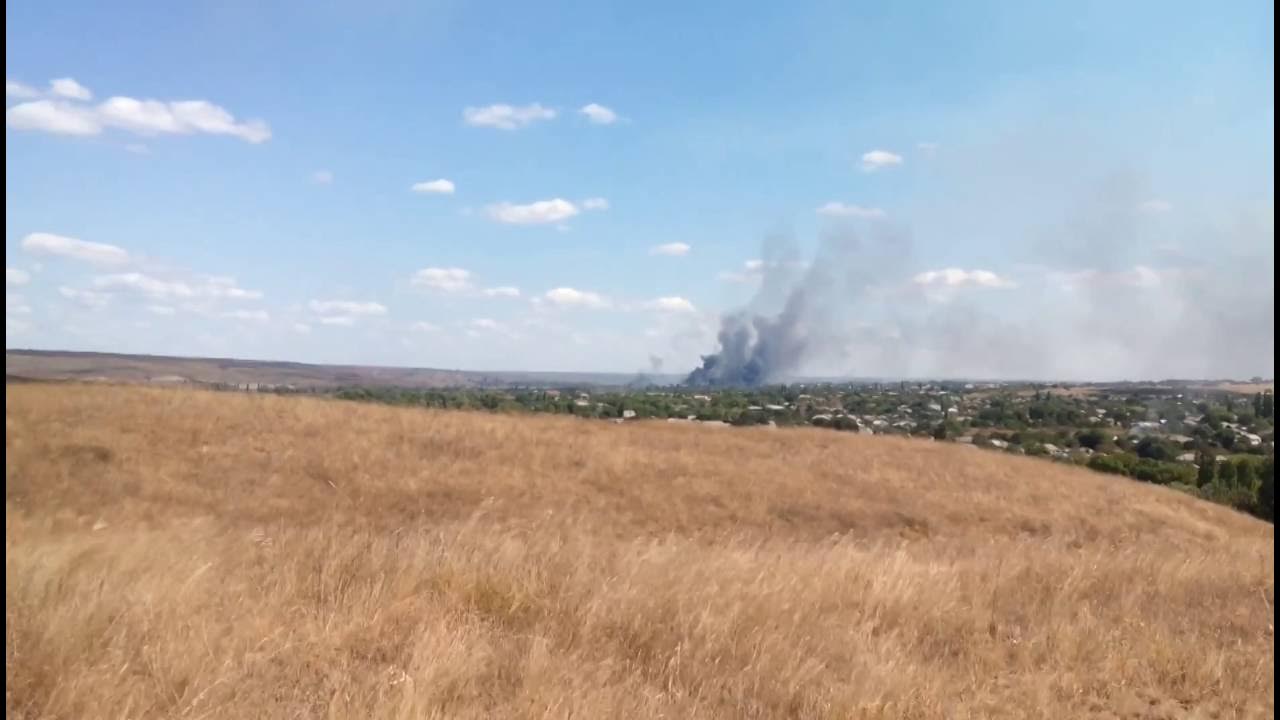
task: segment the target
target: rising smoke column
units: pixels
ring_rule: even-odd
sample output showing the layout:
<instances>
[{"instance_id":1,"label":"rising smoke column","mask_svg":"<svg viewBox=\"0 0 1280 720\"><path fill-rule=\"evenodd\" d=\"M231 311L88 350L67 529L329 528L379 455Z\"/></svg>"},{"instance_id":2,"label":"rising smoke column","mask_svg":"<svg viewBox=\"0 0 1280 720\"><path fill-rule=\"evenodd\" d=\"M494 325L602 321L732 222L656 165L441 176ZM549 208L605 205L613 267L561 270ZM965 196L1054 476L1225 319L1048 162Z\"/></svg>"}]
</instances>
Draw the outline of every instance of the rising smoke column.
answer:
<instances>
[{"instance_id":1,"label":"rising smoke column","mask_svg":"<svg viewBox=\"0 0 1280 720\"><path fill-rule=\"evenodd\" d=\"M796 369L804 356L807 345L801 322L806 300L806 289L801 286L793 289L781 313L772 318L741 311L724 317L718 336L720 352L702 357L703 364L688 376L686 384L698 386L754 386L769 382Z\"/></svg>"},{"instance_id":2,"label":"rising smoke column","mask_svg":"<svg viewBox=\"0 0 1280 720\"><path fill-rule=\"evenodd\" d=\"M687 377L686 384L698 386L754 386L778 381L818 359L842 357L851 338L851 320L882 273L900 265L910 245L903 233L885 227L867 243L846 225L823 234L812 263L800 263L794 241L777 235L766 241L760 289L747 308L723 315L718 333L718 351L702 357L702 364ZM772 312L768 305L781 306Z\"/></svg>"}]
</instances>

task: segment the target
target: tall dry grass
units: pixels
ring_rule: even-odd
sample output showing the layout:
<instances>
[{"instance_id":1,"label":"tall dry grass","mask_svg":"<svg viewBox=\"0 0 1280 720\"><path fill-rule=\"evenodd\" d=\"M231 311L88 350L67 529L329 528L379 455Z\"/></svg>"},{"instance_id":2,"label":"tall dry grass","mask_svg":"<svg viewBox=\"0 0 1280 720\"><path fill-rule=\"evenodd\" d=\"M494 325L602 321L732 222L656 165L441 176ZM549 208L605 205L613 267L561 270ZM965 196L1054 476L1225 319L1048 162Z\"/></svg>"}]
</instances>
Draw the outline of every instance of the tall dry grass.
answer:
<instances>
[{"instance_id":1,"label":"tall dry grass","mask_svg":"<svg viewBox=\"0 0 1280 720\"><path fill-rule=\"evenodd\" d=\"M6 397L6 707L11 717L26 718L966 718L1265 717L1274 709L1272 526L1165 489L959 446L800 430L737 430L422 411L300 399L116 387L10 386Z\"/></svg>"}]
</instances>

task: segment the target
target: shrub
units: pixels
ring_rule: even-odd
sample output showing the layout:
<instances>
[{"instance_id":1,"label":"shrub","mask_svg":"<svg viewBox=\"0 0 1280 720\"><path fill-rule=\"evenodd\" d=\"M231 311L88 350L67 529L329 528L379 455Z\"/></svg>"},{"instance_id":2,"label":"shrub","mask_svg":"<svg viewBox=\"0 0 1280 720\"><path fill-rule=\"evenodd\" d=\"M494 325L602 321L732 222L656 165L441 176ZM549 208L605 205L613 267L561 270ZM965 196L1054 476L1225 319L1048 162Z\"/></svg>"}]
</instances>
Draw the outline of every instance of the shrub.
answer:
<instances>
[{"instance_id":1,"label":"shrub","mask_svg":"<svg viewBox=\"0 0 1280 720\"><path fill-rule=\"evenodd\" d=\"M1261 481L1258 493L1258 508L1260 516L1269 520L1274 520L1274 457L1269 457L1261 468L1262 472Z\"/></svg>"},{"instance_id":2,"label":"shrub","mask_svg":"<svg viewBox=\"0 0 1280 720\"><path fill-rule=\"evenodd\" d=\"M1080 446L1096 451L1108 440L1106 436L1100 429L1089 429L1077 433L1076 438Z\"/></svg>"},{"instance_id":3,"label":"shrub","mask_svg":"<svg viewBox=\"0 0 1280 720\"><path fill-rule=\"evenodd\" d=\"M1121 475L1130 475L1130 463L1125 455L1094 455L1088 461L1087 466L1091 469L1100 472Z\"/></svg>"},{"instance_id":4,"label":"shrub","mask_svg":"<svg viewBox=\"0 0 1280 720\"><path fill-rule=\"evenodd\" d=\"M1172 442L1149 436L1138 441L1135 450L1139 457L1157 461L1173 461L1176 457L1180 448Z\"/></svg>"}]
</instances>

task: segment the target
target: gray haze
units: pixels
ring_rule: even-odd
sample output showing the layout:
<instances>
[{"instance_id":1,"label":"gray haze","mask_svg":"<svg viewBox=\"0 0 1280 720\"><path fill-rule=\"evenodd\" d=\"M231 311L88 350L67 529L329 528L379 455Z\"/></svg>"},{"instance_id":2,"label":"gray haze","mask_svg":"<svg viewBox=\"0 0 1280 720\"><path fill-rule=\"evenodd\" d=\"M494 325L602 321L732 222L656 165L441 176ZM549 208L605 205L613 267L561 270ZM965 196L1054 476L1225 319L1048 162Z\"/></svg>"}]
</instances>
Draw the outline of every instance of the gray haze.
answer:
<instances>
[{"instance_id":1,"label":"gray haze","mask_svg":"<svg viewBox=\"0 0 1280 720\"><path fill-rule=\"evenodd\" d=\"M765 241L759 288L750 303L721 317L716 347L687 378L689 385L758 385L801 375L836 376L1011 378L1076 380L1269 377L1274 363L1274 223L1271 205L1186 224L1167 221L1159 234L1143 233L1142 188L1133 176L1110 175L1092 186L1050 226L1026 226L1005 250L1016 264L995 284L924 284L912 279L927 267L912 252L911 232L891 222L827 225L809 262L803 262L796 240L783 234Z\"/></svg>"}]
</instances>

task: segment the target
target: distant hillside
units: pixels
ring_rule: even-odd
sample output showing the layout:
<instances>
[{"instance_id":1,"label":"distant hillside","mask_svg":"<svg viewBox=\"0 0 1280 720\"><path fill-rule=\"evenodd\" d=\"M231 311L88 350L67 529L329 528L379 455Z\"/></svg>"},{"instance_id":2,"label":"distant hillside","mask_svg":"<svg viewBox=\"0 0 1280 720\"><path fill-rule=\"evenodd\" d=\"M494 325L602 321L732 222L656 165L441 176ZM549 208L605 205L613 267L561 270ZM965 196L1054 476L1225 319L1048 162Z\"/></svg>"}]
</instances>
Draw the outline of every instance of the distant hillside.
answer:
<instances>
[{"instance_id":1,"label":"distant hillside","mask_svg":"<svg viewBox=\"0 0 1280 720\"><path fill-rule=\"evenodd\" d=\"M559 416L512 416L386 407L316 398L80 384L19 384L6 392L6 708L10 717L501 718L1262 718L1274 713L1274 532L1271 525L1172 490L1053 463L950 444L799 429L728 429L664 422L600 423Z\"/></svg>"},{"instance_id":2,"label":"distant hillside","mask_svg":"<svg viewBox=\"0 0 1280 720\"><path fill-rule=\"evenodd\" d=\"M636 374L549 372L488 372L419 368L310 364L290 362L229 359L10 349L6 351L6 375L30 379L63 379L139 383L162 383L187 382L195 384L244 383L287 385L303 388L330 388L342 385L387 386L414 388L450 387L486 387L519 385L598 385L621 386L635 380ZM675 382L676 376L658 376L654 382Z\"/></svg>"}]
</instances>

